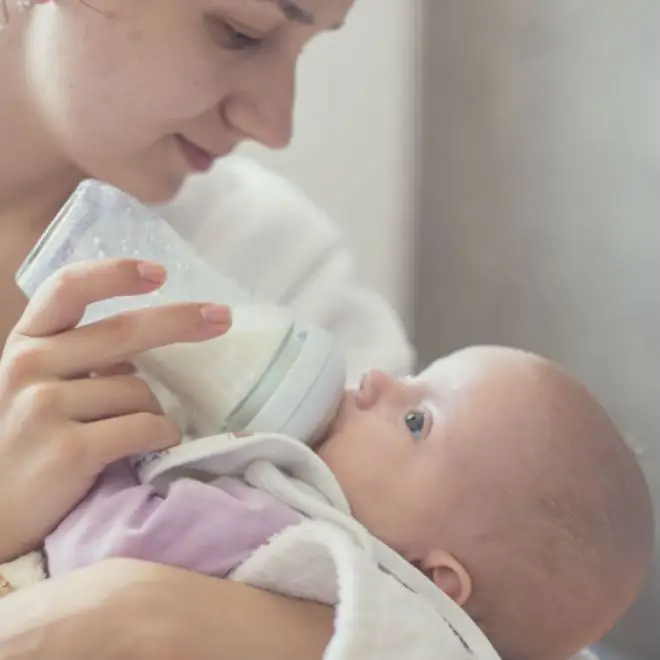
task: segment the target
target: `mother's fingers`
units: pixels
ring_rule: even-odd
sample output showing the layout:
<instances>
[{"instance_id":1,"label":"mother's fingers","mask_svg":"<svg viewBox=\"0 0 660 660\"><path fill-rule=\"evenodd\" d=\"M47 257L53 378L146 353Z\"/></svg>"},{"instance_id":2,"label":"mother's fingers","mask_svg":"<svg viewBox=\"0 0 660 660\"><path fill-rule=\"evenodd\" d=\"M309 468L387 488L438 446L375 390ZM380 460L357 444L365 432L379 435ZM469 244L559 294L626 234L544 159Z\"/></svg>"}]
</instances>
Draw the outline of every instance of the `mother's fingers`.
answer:
<instances>
[{"instance_id":1,"label":"mother's fingers","mask_svg":"<svg viewBox=\"0 0 660 660\"><path fill-rule=\"evenodd\" d=\"M152 349L177 343L203 341L219 336L227 331L231 323L231 315L228 308L213 306L215 311L209 321L208 306L198 303L182 303L171 305L135 310L71 330L56 337L40 340L40 372L66 378L76 374L95 371L109 367Z\"/></svg>"},{"instance_id":2,"label":"mother's fingers","mask_svg":"<svg viewBox=\"0 0 660 660\"><path fill-rule=\"evenodd\" d=\"M147 383L139 377L130 375L116 375L105 377L99 377L70 381L58 381L51 386L57 389L64 416L72 420L82 422L90 422L142 412L162 414L161 406Z\"/></svg>"},{"instance_id":3,"label":"mother's fingers","mask_svg":"<svg viewBox=\"0 0 660 660\"><path fill-rule=\"evenodd\" d=\"M14 333L34 337L50 336L75 327L83 317L87 306L95 302L115 297L145 294L158 288L166 280L166 272L163 267L153 263L129 259L107 260L80 262L60 270L43 284L29 303L21 319L15 328Z\"/></svg>"},{"instance_id":4,"label":"mother's fingers","mask_svg":"<svg viewBox=\"0 0 660 660\"><path fill-rule=\"evenodd\" d=\"M13 381L24 382L38 377L57 378L75 378L81 375L113 367L151 349L177 343L203 341L222 335L230 328L231 314L227 307L210 306L199 303L182 303L173 305L134 310L50 337L34 339L27 338L7 344L5 357L12 365Z\"/></svg>"},{"instance_id":5,"label":"mother's fingers","mask_svg":"<svg viewBox=\"0 0 660 660\"><path fill-rule=\"evenodd\" d=\"M63 474L63 478L72 477L66 485L82 481L88 488L94 480L108 465L125 458L147 452L163 450L180 443L182 433L176 422L160 414L142 411L135 413L89 422L78 422L70 421L58 428L58 432L49 440L49 444L42 448L50 471ZM78 502L84 494L84 490L74 499L72 503Z\"/></svg>"},{"instance_id":6,"label":"mother's fingers","mask_svg":"<svg viewBox=\"0 0 660 660\"><path fill-rule=\"evenodd\" d=\"M77 442L79 447L88 458L87 463L96 474L108 465L121 459L141 453L166 449L179 443L181 439L181 431L176 422L162 415L144 412L126 415L78 425Z\"/></svg>"},{"instance_id":7,"label":"mother's fingers","mask_svg":"<svg viewBox=\"0 0 660 660\"><path fill-rule=\"evenodd\" d=\"M120 363L104 368L99 368L92 373L92 377L113 376L123 376L135 374L137 370L135 366L130 362L120 362Z\"/></svg>"}]
</instances>

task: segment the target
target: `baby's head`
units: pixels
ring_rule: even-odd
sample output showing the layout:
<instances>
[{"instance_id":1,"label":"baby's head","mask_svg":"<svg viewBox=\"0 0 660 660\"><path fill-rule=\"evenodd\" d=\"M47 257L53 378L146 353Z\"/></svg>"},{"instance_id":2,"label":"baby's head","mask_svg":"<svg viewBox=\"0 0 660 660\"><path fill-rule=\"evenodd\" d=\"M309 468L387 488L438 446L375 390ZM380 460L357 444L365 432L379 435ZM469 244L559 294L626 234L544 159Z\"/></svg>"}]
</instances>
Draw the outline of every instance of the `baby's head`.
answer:
<instances>
[{"instance_id":1,"label":"baby's head","mask_svg":"<svg viewBox=\"0 0 660 660\"><path fill-rule=\"evenodd\" d=\"M530 354L510 349L482 347L463 350L434 363L417 377L399 381L377 371L368 373L357 391L348 391L334 426L318 451L342 484L355 516L372 532L414 564L464 608L489 636L504 660L565 660L584 646L599 639L616 622L638 594L652 559L653 519L647 486L637 461L606 414L589 392L552 363Z\"/></svg>"}]
</instances>

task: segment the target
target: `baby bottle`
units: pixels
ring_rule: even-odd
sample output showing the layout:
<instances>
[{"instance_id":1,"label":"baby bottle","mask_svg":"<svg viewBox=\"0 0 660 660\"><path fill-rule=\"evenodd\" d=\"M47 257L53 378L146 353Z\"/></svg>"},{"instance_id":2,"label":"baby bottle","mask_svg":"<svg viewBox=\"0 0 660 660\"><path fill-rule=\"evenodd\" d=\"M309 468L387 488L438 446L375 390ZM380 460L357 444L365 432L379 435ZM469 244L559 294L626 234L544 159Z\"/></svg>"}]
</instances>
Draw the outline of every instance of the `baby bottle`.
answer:
<instances>
[{"instance_id":1,"label":"baby bottle","mask_svg":"<svg viewBox=\"0 0 660 660\"><path fill-rule=\"evenodd\" d=\"M17 283L29 298L50 275L73 262L106 258L128 257L152 260L167 267L168 278L161 290L141 296L115 298L90 305L81 323L86 324L127 310L168 303L197 301L230 305L234 324L227 335L201 343L171 345L151 350L138 357L136 367L162 383L187 410L197 435L211 435L227 432L279 432L312 444L333 416L342 395L345 379L344 360L330 333L316 326L297 322L288 311L275 305L257 300L231 280L215 271L156 213L113 187L94 181L84 181L70 198L18 272Z\"/></svg>"}]
</instances>

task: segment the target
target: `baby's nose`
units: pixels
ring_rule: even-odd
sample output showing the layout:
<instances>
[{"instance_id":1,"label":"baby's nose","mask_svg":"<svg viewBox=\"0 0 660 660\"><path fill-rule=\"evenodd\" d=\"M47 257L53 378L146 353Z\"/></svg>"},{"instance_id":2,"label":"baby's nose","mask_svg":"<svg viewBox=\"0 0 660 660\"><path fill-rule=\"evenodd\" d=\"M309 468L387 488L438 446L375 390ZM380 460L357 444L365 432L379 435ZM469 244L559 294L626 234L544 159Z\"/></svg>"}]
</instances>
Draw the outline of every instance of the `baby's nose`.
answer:
<instances>
[{"instance_id":1,"label":"baby's nose","mask_svg":"<svg viewBox=\"0 0 660 660\"><path fill-rule=\"evenodd\" d=\"M364 407L370 407L376 404L382 398L395 393L404 385L392 376L380 370L374 369L367 373L362 380L360 387L360 397Z\"/></svg>"}]
</instances>

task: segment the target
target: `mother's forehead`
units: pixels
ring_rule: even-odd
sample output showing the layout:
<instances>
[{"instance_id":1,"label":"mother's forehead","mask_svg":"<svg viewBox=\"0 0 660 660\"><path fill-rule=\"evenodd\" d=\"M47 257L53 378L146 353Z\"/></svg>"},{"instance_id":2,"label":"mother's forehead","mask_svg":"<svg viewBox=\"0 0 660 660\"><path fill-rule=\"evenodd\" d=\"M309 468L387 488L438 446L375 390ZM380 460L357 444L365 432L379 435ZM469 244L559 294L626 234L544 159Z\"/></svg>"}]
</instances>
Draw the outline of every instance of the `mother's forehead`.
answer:
<instances>
[{"instance_id":1,"label":"mother's forehead","mask_svg":"<svg viewBox=\"0 0 660 660\"><path fill-rule=\"evenodd\" d=\"M314 25L316 21L315 13L307 8L298 0L251 0L254 2L273 5L279 9L285 16L290 21L302 23L308 25Z\"/></svg>"}]
</instances>

